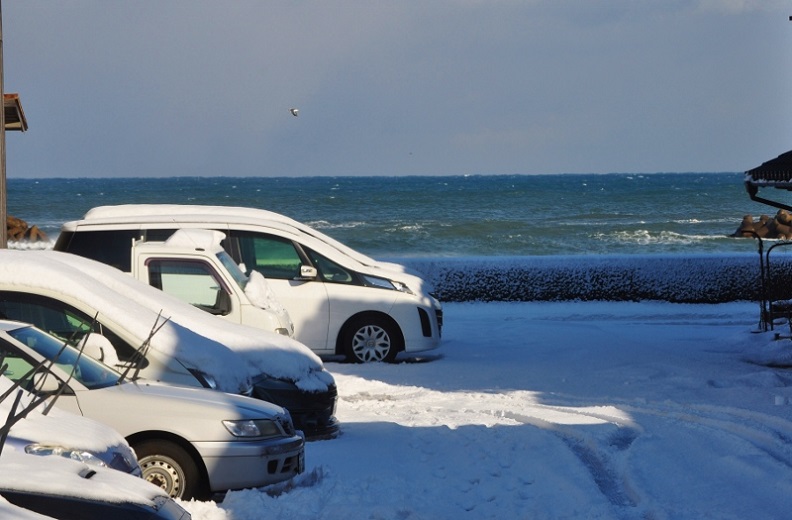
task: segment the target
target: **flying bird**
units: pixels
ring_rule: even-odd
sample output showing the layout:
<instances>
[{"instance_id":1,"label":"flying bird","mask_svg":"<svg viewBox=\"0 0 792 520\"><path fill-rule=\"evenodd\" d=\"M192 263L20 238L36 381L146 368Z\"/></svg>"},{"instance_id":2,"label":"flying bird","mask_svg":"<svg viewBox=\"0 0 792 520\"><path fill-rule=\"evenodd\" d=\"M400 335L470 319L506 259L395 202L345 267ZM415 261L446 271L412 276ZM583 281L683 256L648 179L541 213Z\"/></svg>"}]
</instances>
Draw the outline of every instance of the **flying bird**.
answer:
<instances>
[{"instance_id":1,"label":"flying bird","mask_svg":"<svg viewBox=\"0 0 792 520\"><path fill-rule=\"evenodd\" d=\"M299 110L296 108L291 108L290 111L293 116L297 117L298 115Z\"/></svg>"}]
</instances>

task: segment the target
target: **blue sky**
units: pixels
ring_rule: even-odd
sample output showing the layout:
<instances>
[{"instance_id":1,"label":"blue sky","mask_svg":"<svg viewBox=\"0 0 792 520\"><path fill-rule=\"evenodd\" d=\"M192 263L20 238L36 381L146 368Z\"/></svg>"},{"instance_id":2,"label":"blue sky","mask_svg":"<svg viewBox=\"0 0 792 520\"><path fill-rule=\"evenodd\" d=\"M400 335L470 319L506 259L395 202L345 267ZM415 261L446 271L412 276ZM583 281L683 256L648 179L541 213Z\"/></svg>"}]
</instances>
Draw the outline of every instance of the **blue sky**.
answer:
<instances>
[{"instance_id":1,"label":"blue sky","mask_svg":"<svg viewBox=\"0 0 792 520\"><path fill-rule=\"evenodd\" d=\"M777 0L461 0L277 2L273 1L138 0L134 2L87 0L6 0L2 5L5 92L19 92L30 128L26 133L7 133L7 177L74 177L408 175L743 171L792 148L792 2ZM296 118L288 110L300 108Z\"/></svg>"}]
</instances>

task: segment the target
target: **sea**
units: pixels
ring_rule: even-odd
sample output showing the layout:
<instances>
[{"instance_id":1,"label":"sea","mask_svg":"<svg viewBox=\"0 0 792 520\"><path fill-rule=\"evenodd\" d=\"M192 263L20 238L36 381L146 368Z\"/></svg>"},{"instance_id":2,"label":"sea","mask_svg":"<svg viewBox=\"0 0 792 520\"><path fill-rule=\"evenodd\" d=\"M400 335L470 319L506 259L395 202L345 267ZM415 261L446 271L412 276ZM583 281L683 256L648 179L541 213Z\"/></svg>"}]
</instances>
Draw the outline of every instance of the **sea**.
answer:
<instances>
[{"instance_id":1,"label":"sea","mask_svg":"<svg viewBox=\"0 0 792 520\"><path fill-rule=\"evenodd\" d=\"M749 199L741 173L637 173L625 174L490 175L327 177L224 177L7 179L7 213L38 227L54 241L63 222L80 218L93 206L135 203L166 203L245 206L268 209L299 220L375 258L497 257L502 256L680 254L756 252L754 239L732 237L745 215L775 215L777 210Z\"/></svg>"}]
</instances>

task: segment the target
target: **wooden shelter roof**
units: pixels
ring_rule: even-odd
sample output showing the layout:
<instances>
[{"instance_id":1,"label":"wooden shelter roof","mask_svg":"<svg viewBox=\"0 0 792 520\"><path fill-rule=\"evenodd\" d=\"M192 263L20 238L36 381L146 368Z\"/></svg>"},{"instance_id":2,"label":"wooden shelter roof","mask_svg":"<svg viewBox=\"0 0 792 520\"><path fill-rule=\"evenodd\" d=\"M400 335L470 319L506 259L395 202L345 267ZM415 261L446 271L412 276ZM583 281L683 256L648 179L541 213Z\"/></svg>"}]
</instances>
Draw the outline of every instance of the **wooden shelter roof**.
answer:
<instances>
[{"instance_id":1,"label":"wooden shelter roof","mask_svg":"<svg viewBox=\"0 0 792 520\"><path fill-rule=\"evenodd\" d=\"M27 121L24 114L19 97L19 94L15 93L4 93L4 106L5 128L6 131L26 131L28 128Z\"/></svg>"}]
</instances>

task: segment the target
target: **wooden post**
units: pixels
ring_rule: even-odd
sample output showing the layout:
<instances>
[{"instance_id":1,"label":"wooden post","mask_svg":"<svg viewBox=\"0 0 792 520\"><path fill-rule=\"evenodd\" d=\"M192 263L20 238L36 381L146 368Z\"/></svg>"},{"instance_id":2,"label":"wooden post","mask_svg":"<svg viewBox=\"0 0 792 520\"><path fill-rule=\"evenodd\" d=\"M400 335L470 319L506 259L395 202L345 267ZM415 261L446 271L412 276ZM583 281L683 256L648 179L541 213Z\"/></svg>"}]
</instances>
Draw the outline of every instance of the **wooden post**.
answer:
<instances>
[{"instance_id":1,"label":"wooden post","mask_svg":"<svg viewBox=\"0 0 792 520\"><path fill-rule=\"evenodd\" d=\"M3 48L2 25L2 0L0 0L0 99L3 103L2 111L0 109L0 248L4 249L7 248L7 200L6 177L6 161L5 118L5 105L3 75Z\"/></svg>"}]
</instances>

